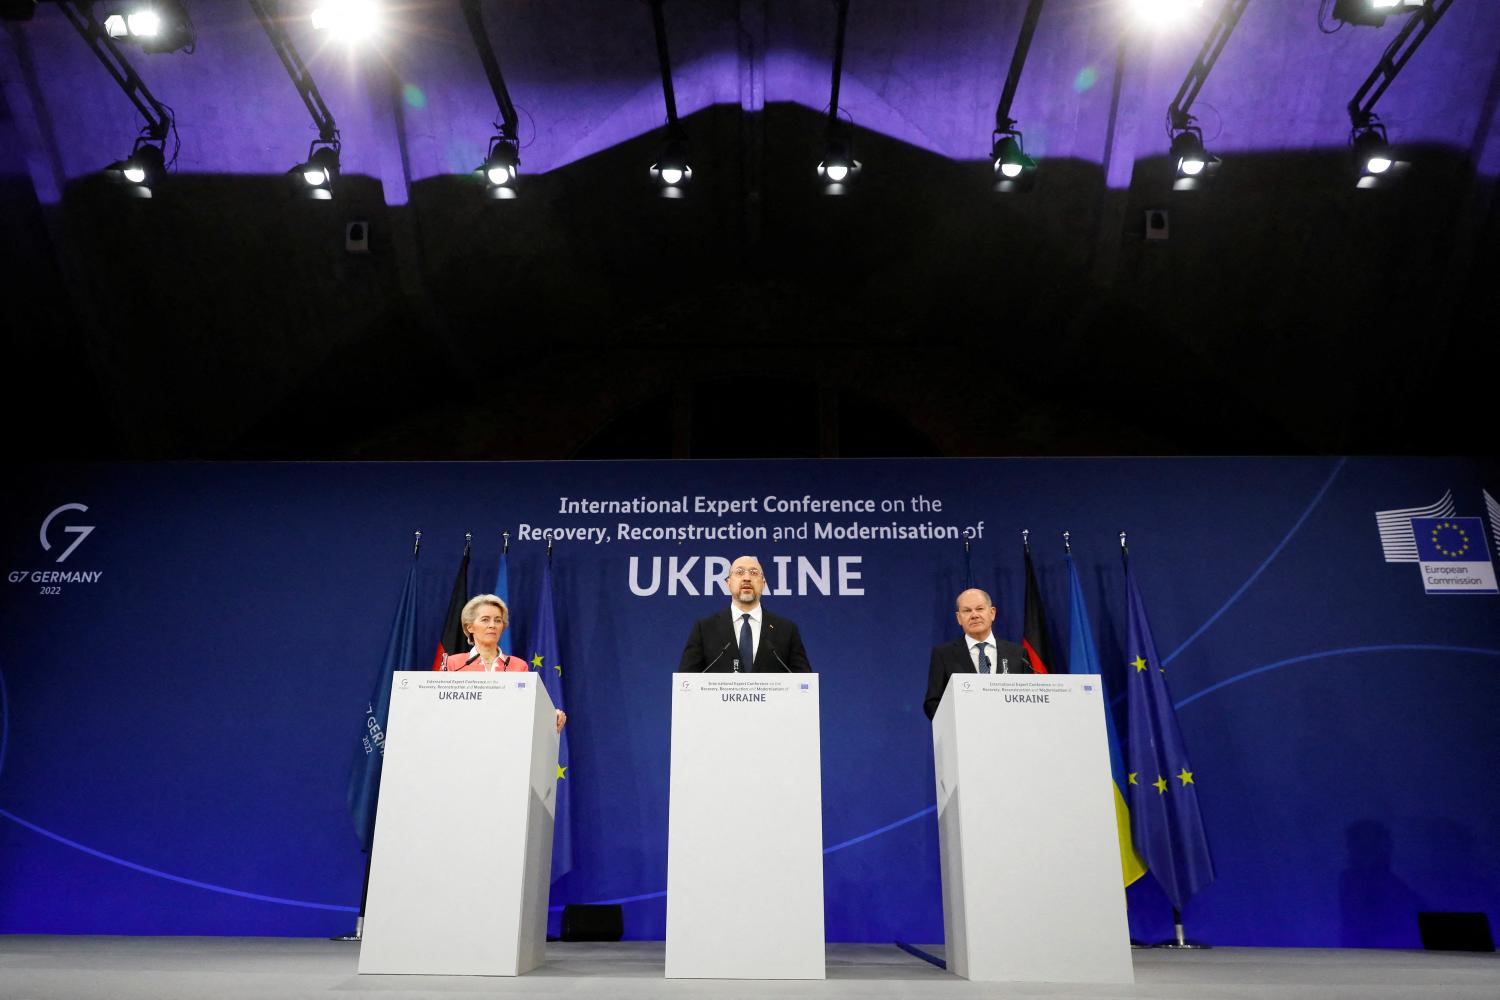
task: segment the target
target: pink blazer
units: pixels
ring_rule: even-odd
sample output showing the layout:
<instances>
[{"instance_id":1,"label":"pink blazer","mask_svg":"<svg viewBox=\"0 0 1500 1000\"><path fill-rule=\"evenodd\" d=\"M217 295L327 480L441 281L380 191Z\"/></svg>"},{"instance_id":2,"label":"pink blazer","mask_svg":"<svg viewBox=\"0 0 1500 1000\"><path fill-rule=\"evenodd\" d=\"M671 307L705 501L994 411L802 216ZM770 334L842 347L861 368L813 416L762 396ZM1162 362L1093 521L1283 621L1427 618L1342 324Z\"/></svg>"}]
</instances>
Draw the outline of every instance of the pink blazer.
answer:
<instances>
[{"instance_id":1,"label":"pink blazer","mask_svg":"<svg viewBox=\"0 0 1500 1000\"><path fill-rule=\"evenodd\" d=\"M484 667L480 660L476 659L471 663L465 664L473 654L469 651L448 656L443 667L450 672L466 671L471 672L482 672ZM509 656L496 663L496 672L525 672L529 670L528 662L516 656Z\"/></svg>"}]
</instances>

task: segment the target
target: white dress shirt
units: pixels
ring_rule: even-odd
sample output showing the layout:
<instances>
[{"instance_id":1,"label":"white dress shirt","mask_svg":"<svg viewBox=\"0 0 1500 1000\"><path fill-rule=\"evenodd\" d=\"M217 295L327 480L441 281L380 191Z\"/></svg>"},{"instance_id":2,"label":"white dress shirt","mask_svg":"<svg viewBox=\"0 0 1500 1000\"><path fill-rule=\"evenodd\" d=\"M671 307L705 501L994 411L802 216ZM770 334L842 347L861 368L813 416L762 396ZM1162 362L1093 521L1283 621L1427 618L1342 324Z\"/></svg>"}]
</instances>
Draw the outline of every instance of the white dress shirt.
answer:
<instances>
[{"instance_id":1,"label":"white dress shirt","mask_svg":"<svg viewBox=\"0 0 1500 1000\"><path fill-rule=\"evenodd\" d=\"M992 632L981 639L977 640L965 633L965 638L971 662L979 672L978 651L979 642L987 643L985 650L985 656L988 661L990 673L1000 673L1000 668L996 653L996 644Z\"/></svg>"}]
</instances>

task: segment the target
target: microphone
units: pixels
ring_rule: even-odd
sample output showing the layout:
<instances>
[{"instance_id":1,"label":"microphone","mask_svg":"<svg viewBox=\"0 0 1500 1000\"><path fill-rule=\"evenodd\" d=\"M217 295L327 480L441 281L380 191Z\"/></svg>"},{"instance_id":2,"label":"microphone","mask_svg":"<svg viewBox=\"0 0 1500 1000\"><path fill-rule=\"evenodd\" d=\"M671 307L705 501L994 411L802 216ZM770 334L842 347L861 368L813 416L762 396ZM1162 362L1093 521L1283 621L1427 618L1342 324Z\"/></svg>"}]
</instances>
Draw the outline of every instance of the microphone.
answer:
<instances>
[{"instance_id":1,"label":"microphone","mask_svg":"<svg viewBox=\"0 0 1500 1000\"><path fill-rule=\"evenodd\" d=\"M780 655L775 649L774 645L770 645L771 651L784 670L789 673L793 672Z\"/></svg>"},{"instance_id":2,"label":"microphone","mask_svg":"<svg viewBox=\"0 0 1500 1000\"><path fill-rule=\"evenodd\" d=\"M707 672L724 654L733 642L733 639L727 641L716 655L700 672ZM737 666L738 661L735 661Z\"/></svg>"},{"instance_id":3,"label":"microphone","mask_svg":"<svg viewBox=\"0 0 1500 1000\"><path fill-rule=\"evenodd\" d=\"M480 658L480 652L476 649L472 654L465 662L465 666L467 667Z\"/></svg>"}]
</instances>

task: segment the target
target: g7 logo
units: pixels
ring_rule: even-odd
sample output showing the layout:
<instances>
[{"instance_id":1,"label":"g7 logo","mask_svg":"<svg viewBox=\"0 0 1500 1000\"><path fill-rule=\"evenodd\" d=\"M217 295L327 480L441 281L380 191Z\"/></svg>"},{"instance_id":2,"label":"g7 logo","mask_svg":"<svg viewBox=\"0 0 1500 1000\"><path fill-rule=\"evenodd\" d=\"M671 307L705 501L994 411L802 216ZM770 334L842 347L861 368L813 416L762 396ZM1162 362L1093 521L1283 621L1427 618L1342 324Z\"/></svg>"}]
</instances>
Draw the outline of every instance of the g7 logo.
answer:
<instances>
[{"instance_id":1,"label":"g7 logo","mask_svg":"<svg viewBox=\"0 0 1500 1000\"><path fill-rule=\"evenodd\" d=\"M54 518L66 511L88 512L87 506L76 503L69 503L58 507L48 514L42 523L39 534L40 543L43 551L51 551L52 546L48 538L48 530ZM93 531L95 526L70 526L63 529L65 533L78 535L56 559L57 564L63 562L88 536Z\"/></svg>"}]
</instances>

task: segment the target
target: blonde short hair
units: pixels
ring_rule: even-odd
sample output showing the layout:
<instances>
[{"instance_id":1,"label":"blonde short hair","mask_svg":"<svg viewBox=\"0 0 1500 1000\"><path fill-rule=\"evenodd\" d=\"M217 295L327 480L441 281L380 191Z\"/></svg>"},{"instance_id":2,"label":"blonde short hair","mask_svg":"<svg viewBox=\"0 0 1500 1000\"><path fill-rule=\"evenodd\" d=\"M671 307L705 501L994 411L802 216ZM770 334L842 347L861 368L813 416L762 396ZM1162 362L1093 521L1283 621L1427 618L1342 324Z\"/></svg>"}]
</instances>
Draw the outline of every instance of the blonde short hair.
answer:
<instances>
[{"instance_id":1,"label":"blonde short hair","mask_svg":"<svg viewBox=\"0 0 1500 1000\"><path fill-rule=\"evenodd\" d=\"M470 634L470 627L474 624L480 607L488 605L494 606L500 609L503 622L508 625L509 615L508 608L505 602L497 596L492 594L481 594L470 599L464 606L461 612L461 624L466 634Z\"/></svg>"}]
</instances>

